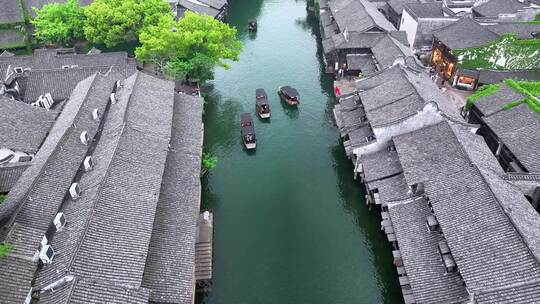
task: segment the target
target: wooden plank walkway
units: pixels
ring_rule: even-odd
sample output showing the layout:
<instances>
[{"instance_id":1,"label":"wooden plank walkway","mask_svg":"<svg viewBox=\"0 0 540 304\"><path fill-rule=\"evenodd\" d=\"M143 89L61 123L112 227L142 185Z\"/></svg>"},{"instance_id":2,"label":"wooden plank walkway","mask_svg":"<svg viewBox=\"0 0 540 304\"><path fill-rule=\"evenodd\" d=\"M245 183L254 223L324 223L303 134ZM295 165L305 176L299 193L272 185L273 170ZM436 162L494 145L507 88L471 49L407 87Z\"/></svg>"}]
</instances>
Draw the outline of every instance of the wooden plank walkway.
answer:
<instances>
[{"instance_id":1,"label":"wooden plank walkway","mask_svg":"<svg viewBox=\"0 0 540 304\"><path fill-rule=\"evenodd\" d=\"M212 268L213 224L213 213L206 211L199 215L198 224L195 258L195 276L197 283L210 283L212 276Z\"/></svg>"}]
</instances>

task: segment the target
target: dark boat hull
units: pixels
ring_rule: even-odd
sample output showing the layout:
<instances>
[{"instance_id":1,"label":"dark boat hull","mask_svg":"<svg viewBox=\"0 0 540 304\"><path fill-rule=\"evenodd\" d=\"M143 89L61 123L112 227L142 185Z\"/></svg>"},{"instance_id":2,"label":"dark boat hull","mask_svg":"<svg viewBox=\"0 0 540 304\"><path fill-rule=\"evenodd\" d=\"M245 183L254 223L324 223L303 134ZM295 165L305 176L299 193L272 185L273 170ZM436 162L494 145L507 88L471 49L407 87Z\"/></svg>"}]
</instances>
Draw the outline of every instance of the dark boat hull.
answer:
<instances>
[{"instance_id":1,"label":"dark boat hull","mask_svg":"<svg viewBox=\"0 0 540 304\"><path fill-rule=\"evenodd\" d=\"M296 106L300 103L299 102L298 100L293 100L289 98L279 90L278 93L278 94L283 101L285 101L288 105L292 106Z\"/></svg>"}]
</instances>

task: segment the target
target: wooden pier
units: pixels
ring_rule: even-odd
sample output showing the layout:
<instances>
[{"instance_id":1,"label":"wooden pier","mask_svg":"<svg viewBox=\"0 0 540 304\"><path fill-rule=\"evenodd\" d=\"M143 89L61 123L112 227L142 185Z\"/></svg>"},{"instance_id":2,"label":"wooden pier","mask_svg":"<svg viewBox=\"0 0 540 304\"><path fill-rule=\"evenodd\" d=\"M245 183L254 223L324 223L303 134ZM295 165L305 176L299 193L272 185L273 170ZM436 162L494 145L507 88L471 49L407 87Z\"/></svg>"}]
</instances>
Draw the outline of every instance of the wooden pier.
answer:
<instances>
[{"instance_id":1,"label":"wooden pier","mask_svg":"<svg viewBox=\"0 0 540 304\"><path fill-rule=\"evenodd\" d=\"M199 215L197 231L197 239L195 247L195 273L197 292L208 292L211 288L212 279L213 235L213 214L209 211L204 211Z\"/></svg>"}]
</instances>

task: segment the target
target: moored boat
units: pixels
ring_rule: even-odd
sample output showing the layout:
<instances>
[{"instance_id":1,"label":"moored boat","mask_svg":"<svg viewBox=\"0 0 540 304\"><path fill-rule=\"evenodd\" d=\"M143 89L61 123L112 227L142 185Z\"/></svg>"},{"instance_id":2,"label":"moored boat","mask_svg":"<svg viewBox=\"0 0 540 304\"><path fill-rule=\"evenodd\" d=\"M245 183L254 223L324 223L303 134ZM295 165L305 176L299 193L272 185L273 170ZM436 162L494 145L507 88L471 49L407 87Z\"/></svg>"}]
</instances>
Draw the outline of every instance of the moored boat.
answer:
<instances>
[{"instance_id":1,"label":"moored boat","mask_svg":"<svg viewBox=\"0 0 540 304\"><path fill-rule=\"evenodd\" d=\"M263 119L270 118L270 107L268 99L268 96L264 89L256 89L256 107L258 115Z\"/></svg>"},{"instance_id":2,"label":"moored boat","mask_svg":"<svg viewBox=\"0 0 540 304\"><path fill-rule=\"evenodd\" d=\"M256 138L254 126L251 114L247 113L243 113L241 116L241 134L242 140L244 144L247 149L255 149L256 147Z\"/></svg>"},{"instance_id":3,"label":"moored boat","mask_svg":"<svg viewBox=\"0 0 540 304\"><path fill-rule=\"evenodd\" d=\"M299 94L297 90L296 89L289 86L282 86L278 88L278 93L283 100L288 104L292 106L296 106L300 103Z\"/></svg>"},{"instance_id":4,"label":"moored boat","mask_svg":"<svg viewBox=\"0 0 540 304\"><path fill-rule=\"evenodd\" d=\"M250 19L248 22L248 30L252 32L258 31L257 30L257 21L253 19Z\"/></svg>"}]
</instances>

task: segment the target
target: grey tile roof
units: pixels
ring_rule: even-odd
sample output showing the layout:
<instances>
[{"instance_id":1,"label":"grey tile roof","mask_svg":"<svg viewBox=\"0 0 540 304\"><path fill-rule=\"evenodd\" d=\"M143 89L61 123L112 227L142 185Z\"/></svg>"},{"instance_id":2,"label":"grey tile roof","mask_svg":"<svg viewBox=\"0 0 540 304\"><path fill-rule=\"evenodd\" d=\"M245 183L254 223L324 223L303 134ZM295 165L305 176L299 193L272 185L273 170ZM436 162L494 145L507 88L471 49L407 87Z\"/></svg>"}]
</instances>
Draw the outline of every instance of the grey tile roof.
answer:
<instances>
[{"instance_id":1,"label":"grey tile roof","mask_svg":"<svg viewBox=\"0 0 540 304\"><path fill-rule=\"evenodd\" d=\"M540 81L540 71L536 70L519 70L507 71L485 70L478 70L479 75L478 78L479 83L490 84L494 83L498 83L506 79L525 80L534 81Z\"/></svg>"},{"instance_id":2,"label":"grey tile roof","mask_svg":"<svg viewBox=\"0 0 540 304\"><path fill-rule=\"evenodd\" d=\"M398 57L406 58L414 55L411 50L411 49L389 35L386 35L380 39L372 49L373 55L382 69L386 68L391 66Z\"/></svg>"},{"instance_id":3,"label":"grey tile roof","mask_svg":"<svg viewBox=\"0 0 540 304\"><path fill-rule=\"evenodd\" d=\"M497 201L477 168L469 166L469 168L457 172L439 175L436 179L431 179L425 183L425 189L459 270L467 285L469 292L475 292L480 290L506 286L517 283L522 283L540 279L540 266L525 244Z\"/></svg>"},{"instance_id":4,"label":"grey tile roof","mask_svg":"<svg viewBox=\"0 0 540 304\"><path fill-rule=\"evenodd\" d=\"M393 139L407 180L410 185L417 184L435 178L440 175L452 174L466 169L470 167L471 163L483 168L489 169L502 174L503 172L496 160L485 144L482 138L478 135L473 134L464 126L451 125L447 122L442 122L435 125L429 126L416 131L398 136Z\"/></svg>"},{"instance_id":5,"label":"grey tile roof","mask_svg":"<svg viewBox=\"0 0 540 304\"><path fill-rule=\"evenodd\" d=\"M349 31L356 31L361 32L377 30L378 31L384 31L388 32L392 31L396 31L396 29L377 9L373 4L365 0L351 0L337 1L329 1L329 7L340 30L342 32L346 29Z\"/></svg>"},{"instance_id":6,"label":"grey tile roof","mask_svg":"<svg viewBox=\"0 0 540 304\"><path fill-rule=\"evenodd\" d=\"M4 97L0 96L0 148L7 148L18 151L33 153L37 152L52 126L58 114L58 111L48 111L44 108L36 107Z\"/></svg>"},{"instance_id":7,"label":"grey tile roof","mask_svg":"<svg viewBox=\"0 0 540 304\"><path fill-rule=\"evenodd\" d=\"M0 57L0 78L4 78L8 67L11 66L11 68L18 67L40 70L60 69L66 65L76 65L80 67L115 67L122 71L126 65L134 65L134 60L128 57L126 52L119 52L95 54L87 54L61 53L61 50L49 49L36 49L32 55L9 57Z\"/></svg>"},{"instance_id":8,"label":"grey tile roof","mask_svg":"<svg viewBox=\"0 0 540 304\"><path fill-rule=\"evenodd\" d=\"M210 16L214 18L218 16L220 12L221 11L217 9L212 7L199 4L196 3L189 0L179 0L178 3L179 6L191 11L201 14Z\"/></svg>"},{"instance_id":9,"label":"grey tile roof","mask_svg":"<svg viewBox=\"0 0 540 304\"><path fill-rule=\"evenodd\" d=\"M455 123L450 124L450 125L457 141L463 148L464 152L472 163L484 169L487 169L500 175L504 174L504 170L500 165L497 159L486 144L484 138L474 133L477 130L475 125L471 130L471 127Z\"/></svg>"},{"instance_id":10,"label":"grey tile roof","mask_svg":"<svg viewBox=\"0 0 540 304\"><path fill-rule=\"evenodd\" d=\"M433 44L433 32L446 26L458 20L454 18L435 18L433 19L420 19L418 22L415 38L413 44L413 48L419 49L423 47L427 47L431 48Z\"/></svg>"},{"instance_id":11,"label":"grey tile roof","mask_svg":"<svg viewBox=\"0 0 540 304\"><path fill-rule=\"evenodd\" d=\"M72 265L71 271L75 276L95 280L102 280L125 286L137 287L141 285L154 219L170 136L173 100L173 84L138 72L135 87L129 98L129 105L125 113L123 125L117 130L119 138L106 172L100 186L99 194ZM87 185L80 185L84 190Z\"/></svg>"},{"instance_id":12,"label":"grey tile roof","mask_svg":"<svg viewBox=\"0 0 540 304\"><path fill-rule=\"evenodd\" d=\"M135 289L131 289L112 285L94 281L85 281L77 281L72 288L69 303L74 304L99 304L103 303L112 304L122 304L126 303L135 304L144 304L148 303L149 295L149 291L143 288Z\"/></svg>"},{"instance_id":13,"label":"grey tile roof","mask_svg":"<svg viewBox=\"0 0 540 304\"><path fill-rule=\"evenodd\" d=\"M114 83L100 75L91 77L81 82L71 97L34 160L32 166L25 171L14 188L10 191L6 200L1 206L2 216L10 215L16 207L16 211L11 220L10 230L6 239L20 249L26 249L17 256L23 259L31 258L57 212L83 160L87 152L88 146L82 144L79 138L82 131L88 131L89 138L93 138L99 125L99 121L95 121L92 117L91 112L94 108L104 110ZM25 237L15 237L19 231L24 232ZM7 265L1 271L10 271L9 268L16 266ZM3 276L0 280L10 280ZM30 281L33 276L26 278ZM109 77L117 78L113 74Z\"/></svg>"},{"instance_id":14,"label":"grey tile roof","mask_svg":"<svg viewBox=\"0 0 540 304\"><path fill-rule=\"evenodd\" d=\"M514 33L518 35L522 39L532 39L533 37L531 34L534 32L540 32L540 24L537 24L525 22L517 22L515 23L500 23L492 25L485 25L489 30L496 33L500 35L506 33ZM511 2L510 0L506 2Z\"/></svg>"},{"instance_id":15,"label":"grey tile roof","mask_svg":"<svg viewBox=\"0 0 540 304\"><path fill-rule=\"evenodd\" d=\"M540 227L540 217L538 213L532 206L517 186L511 184L503 180L498 173L488 170L480 170L488 185L514 226L519 232L522 238L538 261L540 261L540 230L537 228Z\"/></svg>"},{"instance_id":16,"label":"grey tile roof","mask_svg":"<svg viewBox=\"0 0 540 304\"><path fill-rule=\"evenodd\" d=\"M29 165L28 163L17 163L13 164L4 165L0 166L0 193L6 193L10 191L12 187L16 184L17 181Z\"/></svg>"},{"instance_id":17,"label":"grey tile roof","mask_svg":"<svg viewBox=\"0 0 540 304\"><path fill-rule=\"evenodd\" d=\"M411 196L410 190L404 177L403 173L397 175L379 180L373 181L367 183L369 189L371 190L378 189L379 197L382 202L387 202L406 199Z\"/></svg>"},{"instance_id":18,"label":"grey tile roof","mask_svg":"<svg viewBox=\"0 0 540 304\"><path fill-rule=\"evenodd\" d=\"M437 243L444 238L437 232L430 232L426 226L426 217L432 214L426 200L422 198L388 204L388 212L393 225L403 262L416 303L452 303L465 302L468 298L468 294L460 278L458 273L447 273L440 256Z\"/></svg>"},{"instance_id":19,"label":"grey tile roof","mask_svg":"<svg viewBox=\"0 0 540 304\"><path fill-rule=\"evenodd\" d=\"M0 268L2 271L3 276L9 278L0 280L0 291L2 295L0 302L5 304L12 303L24 303L25 299L31 288L31 281L37 265L30 261L11 256L9 256L0 260Z\"/></svg>"},{"instance_id":20,"label":"grey tile roof","mask_svg":"<svg viewBox=\"0 0 540 304\"><path fill-rule=\"evenodd\" d=\"M46 4L55 3L64 3L67 1L63 0L22 0L27 13L33 17L36 15L33 9L33 8L42 9ZM89 5L92 1L93 0L78 0L79 5L85 6Z\"/></svg>"},{"instance_id":21,"label":"grey tile roof","mask_svg":"<svg viewBox=\"0 0 540 304\"><path fill-rule=\"evenodd\" d=\"M405 4L404 8L416 19L423 18L433 18L444 17L443 8L442 2L435 2L433 3L409 3Z\"/></svg>"},{"instance_id":22,"label":"grey tile roof","mask_svg":"<svg viewBox=\"0 0 540 304\"><path fill-rule=\"evenodd\" d=\"M498 38L499 35L489 30L472 19L468 17L464 17L447 26L433 32L434 37L451 49L459 49L475 47L485 44ZM463 35L463 33L467 33L467 35Z\"/></svg>"},{"instance_id":23,"label":"grey tile roof","mask_svg":"<svg viewBox=\"0 0 540 304\"><path fill-rule=\"evenodd\" d=\"M75 276L77 283L63 298L71 303L82 303L86 301L93 303L148 303L149 290L141 287L154 220L170 137L173 101L173 84L139 72L127 79L117 93L117 103L110 106L101 136L93 153L95 166L91 171L84 173L79 181L84 194L74 202L69 198L62 208L68 222L64 229L56 233L52 245L58 254L53 263L45 266L37 273L36 286L41 288L69 274ZM86 283L79 285L79 279ZM92 290L101 290L98 294Z\"/></svg>"},{"instance_id":24,"label":"grey tile roof","mask_svg":"<svg viewBox=\"0 0 540 304\"><path fill-rule=\"evenodd\" d=\"M24 102L32 102L37 100L39 96L49 92L54 100L62 100L68 98L75 87L79 82L97 72L106 73L110 68L110 66L98 66L96 67L72 68L68 69L34 70L27 72L26 88L24 94ZM135 62L126 62L125 64L115 67L115 70L121 73L124 77L128 77L136 72L136 67Z\"/></svg>"},{"instance_id":25,"label":"grey tile roof","mask_svg":"<svg viewBox=\"0 0 540 304\"><path fill-rule=\"evenodd\" d=\"M359 95L371 125L375 127L392 124L403 120L414 115L426 105L430 102L434 102L445 115L457 119L461 119L457 110L448 99L429 78L425 73L410 69L398 64L379 73L368 76L357 82L357 86L359 91Z\"/></svg>"},{"instance_id":26,"label":"grey tile roof","mask_svg":"<svg viewBox=\"0 0 540 304\"><path fill-rule=\"evenodd\" d=\"M475 299L477 304L497 304L512 303L529 304L538 303L538 299L540 298L540 280L527 283L521 283L512 285L506 288L495 288L490 290L482 291L476 294Z\"/></svg>"},{"instance_id":27,"label":"grey tile roof","mask_svg":"<svg viewBox=\"0 0 540 304\"><path fill-rule=\"evenodd\" d=\"M178 303L192 303L194 295L194 274L196 228L200 199L200 181L202 130L202 110L203 102L202 98L176 93L175 98L171 142L159 198L151 241L143 279L143 286L151 290L150 300L155 302Z\"/></svg>"},{"instance_id":28,"label":"grey tile roof","mask_svg":"<svg viewBox=\"0 0 540 304\"><path fill-rule=\"evenodd\" d=\"M517 0L490 0L486 2L472 8L472 11L479 16L484 17L496 17L500 14L511 14L515 13L519 10L523 9L525 7L530 6L527 0L521 2Z\"/></svg>"},{"instance_id":29,"label":"grey tile roof","mask_svg":"<svg viewBox=\"0 0 540 304\"><path fill-rule=\"evenodd\" d=\"M227 0L197 0L200 2L205 4L209 6L220 10L224 8L227 4Z\"/></svg>"},{"instance_id":30,"label":"grey tile roof","mask_svg":"<svg viewBox=\"0 0 540 304\"><path fill-rule=\"evenodd\" d=\"M469 292L473 292L496 287L502 287L515 283L523 283L540 278L540 266L503 209L501 204L478 168L489 171L492 167L483 163L476 154L479 150L469 151L463 144L468 142L458 140L459 135L448 123L444 122L414 132L396 137L394 140L408 184L424 183L426 195L429 199L461 274L465 281Z\"/></svg>"},{"instance_id":31,"label":"grey tile roof","mask_svg":"<svg viewBox=\"0 0 540 304\"><path fill-rule=\"evenodd\" d=\"M377 68L375 64L371 55L367 54L349 54L346 56L347 66L348 70L360 70L363 74L367 75L377 71Z\"/></svg>"},{"instance_id":32,"label":"grey tile roof","mask_svg":"<svg viewBox=\"0 0 540 304\"><path fill-rule=\"evenodd\" d=\"M526 96L519 93L502 83L500 89L493 94L485 97L480 98L474 102L474 106L485 116L489 116L501 111L504 105L512 101L522 100Z\"/></svg>"},{"instance_id":33,"label":"grey tile roof","mask_svg":"<svg viewBox=\"0 0 540 304\"><path fill-rule=\"evenodd\" d=\"M11 190L5 201L0 206L0 220L4 220L12 214L22 201L26 199L27 194L31 191L35 181L44 170L48 163L49 157L51 159L64 136L70 131L70 125L74 122L78 112L84 100L85 94L87 94L94 80L95 76L81 82L74 93L73 97L60 115L40 149L33 159L32 164L23 174L19 180Z\"/></svg>"},{"instance_id":34,"label":"grey tile roof","mask_svg":"<svg viewBox=\"0 0 540 304\"><path fill-rule=\"evenodd\" d=\"M2 8L0 11L0 24L6 24L13 23L22 22L24 21L22 13L18 1L8 0L0 0L0 7Z\"/></svg>"},{"instance_id":35,"label":"grey tile roof","mask_svg":"<svg viewBox=\"0 0 540 304\"><path fill-rule=\"evenodd\" d=\"M540 140L538 140L540 127L540 116L532 111L527 104L521 104L508 110L502 111L484 118L485 123L489 126L520 162L530 173L540 173L540 161L537 156L537 152L540 151Z\"/></svg>"},{"instance_id":36,"label":"grey tile roof","mask_svg":"<svg viewBox=\"0 0 540 304\"><path fill-rule=\"evenodd\" d=\"M393 176L398 174L403 171L399 163L399 159L396 151L388 151L387 148L379 151L371 153L361 155L360 158L364 171L364 178L366 182L369 182Z\"/></svg>"}]
</instances>

